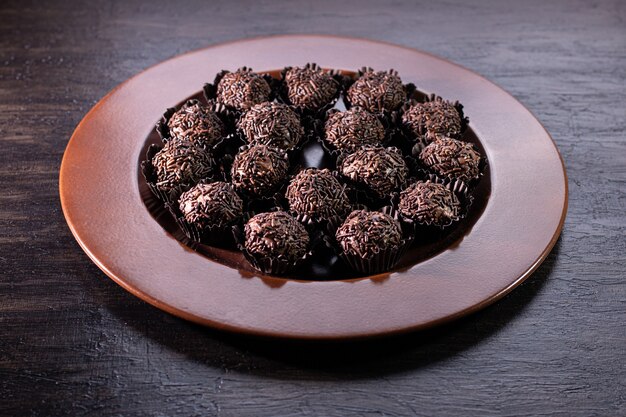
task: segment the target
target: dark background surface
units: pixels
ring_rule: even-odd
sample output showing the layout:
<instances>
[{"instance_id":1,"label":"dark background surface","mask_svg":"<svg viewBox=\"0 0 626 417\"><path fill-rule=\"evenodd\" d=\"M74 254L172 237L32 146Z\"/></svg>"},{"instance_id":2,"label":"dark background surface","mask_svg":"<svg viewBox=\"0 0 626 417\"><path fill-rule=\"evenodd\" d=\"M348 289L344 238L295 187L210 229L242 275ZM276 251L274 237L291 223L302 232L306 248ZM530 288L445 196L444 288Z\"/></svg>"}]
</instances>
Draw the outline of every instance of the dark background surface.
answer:
<instances>
[{"instance_id":1,"label":"dark background surface","mask_svg":"<svg viewBox=\"0 0 626 417\"><path fill-rule=\"evenodd\" d=\"M455 415L464 416L626 416L626 228L626 1L409 2L291 2L282 4L265 1L194 3L120 1L111 3L69 1L41 2L3 0L0 11L0 414L10 416L86 415L93 416L413 416ZM107 91L144 68L188 50L238 38L279 33L325 33L374 38L426 50L466 66L504 87L536 114L554 138L567 164L571 202L562 237L544 264L527 282L497 304L448 326L408 336L356 344L322 345L264 341L227 335L184 322L139 301L107 278L82 252L65 224L58 197L58 171L65 146L78 121Z\"/></svg>"}]
</instances>

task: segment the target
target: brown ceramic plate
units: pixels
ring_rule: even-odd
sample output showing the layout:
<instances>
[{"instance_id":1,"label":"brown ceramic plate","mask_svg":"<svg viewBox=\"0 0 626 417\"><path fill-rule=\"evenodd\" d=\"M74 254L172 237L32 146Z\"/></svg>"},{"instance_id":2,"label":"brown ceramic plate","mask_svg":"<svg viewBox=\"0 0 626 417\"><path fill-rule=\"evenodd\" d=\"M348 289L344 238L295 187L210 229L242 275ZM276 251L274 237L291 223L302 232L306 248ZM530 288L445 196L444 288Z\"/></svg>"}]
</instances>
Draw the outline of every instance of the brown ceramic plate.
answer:
<instances>
[{"instance_id":1,"label":"brown ceramic plate","mask_svg":"<svg viewBox=\"0 0 626 417\"><path fill-rule=\"evenodd\" d=\"M567 183L563 163L552 139L532 114L509 94L477 74L429 54L399 46L366 40L321 36L278 36L221 44L183 55L152 67L117 87L89 112L76 129L66 149L60 173L60 193L64 214L74 235L87 254L113 280L132 293L159 308L189 320L221 329L254 334L299 338L352 338L388 334L429 327L469 314L501 298L528 277L547 256L560 234L567 208ZM249 267L239 254L207 247L190 249L157 203L150 196L138 171L147 145L156 139L152 129L164 110L194 95L221 70L249 66L258 71L270 71L314 61L323 67L351 70L366 66L397 69L405 82L414 82L423 93L434 93L462 102L471 120L468 139L477 143L489 160L489 171L481 183L477 201L464 224L428 250L409 255L395 271L370 277L356 277L332 265L321 265L323 271L311 270L287 279L260 275ZM306 281L301 279L322 276L325 281Z\"/></svg>"}]
</instances>

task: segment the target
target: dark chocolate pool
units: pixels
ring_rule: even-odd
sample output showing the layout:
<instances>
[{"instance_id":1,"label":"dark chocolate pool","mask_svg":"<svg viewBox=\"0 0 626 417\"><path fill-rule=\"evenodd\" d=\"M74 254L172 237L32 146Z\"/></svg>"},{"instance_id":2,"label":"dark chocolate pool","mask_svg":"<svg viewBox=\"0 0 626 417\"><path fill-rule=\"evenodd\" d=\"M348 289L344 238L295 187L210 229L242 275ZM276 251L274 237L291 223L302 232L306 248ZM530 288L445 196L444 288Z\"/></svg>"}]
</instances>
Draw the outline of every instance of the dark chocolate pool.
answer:
<instances>
[{"instance_id":1,"label":"dark chocolate pool","mask_svg":"<svg viewBox=\"0 0 626 417\"><path fill-rule=\"evenodd\" d=\"M453 249L468 234L485 209L492 188L488 163L484 170L484 174L473 191L474 200L465 218L441 232L417 235L414 243L393 270L371 277L353 271L329 251L323 251L310 262L288 275L276 278L304 280L346 280L360 278L370 278L383 281L392 272L405 270L446 250ZM253 268L239 251L214 247L190 241L180 229L163 204L150 191L142 174L140 166L145 157L148 147L153 144L162 144L159 136L153 128L151 132L146 138L143 149L137 162L137 171L140 193L147 209L155 220L175 239L182 245L203 255L211 261L220 263L238 270L244 278L264 275ZM305 167L333 168L332 163L318 143L311 141L304 147L299 163ZM466 109L470 119L470 123L461 139L474 144L485 158L485 151L479 139L472 129L471 122L471 109ZM204 102L205 100L201 91L191 97ZM424 98L427 94L416 90L415 98ZM268 72L274 77L278 77L281 70ZM344 110L342 101L340 99L335 107ZM345 75L352 75L352 72L344 71Z\"/></svg>"}]
</instances>

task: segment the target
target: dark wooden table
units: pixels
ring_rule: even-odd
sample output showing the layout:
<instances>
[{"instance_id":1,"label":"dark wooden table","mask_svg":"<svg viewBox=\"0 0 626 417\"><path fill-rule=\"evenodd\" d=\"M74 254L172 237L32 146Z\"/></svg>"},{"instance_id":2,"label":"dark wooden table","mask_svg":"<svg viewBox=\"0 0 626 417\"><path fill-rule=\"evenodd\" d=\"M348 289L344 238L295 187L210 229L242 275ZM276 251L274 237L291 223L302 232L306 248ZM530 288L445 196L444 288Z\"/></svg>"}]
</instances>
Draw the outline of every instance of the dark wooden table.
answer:
<instances>
[{"instance_id":1,"label":"dark wooden table","mask_svg":"<svg viewBox=\"0 0 626 417\"><path fill-rule=\"evenodd\" d=\"M142 2L130 0L111 3L71 1L41 2L4 0L0 6L0 381L0 414L10 416L88 415L93 416L474 416L626 416L626 3L622 1L550 1L415 2L296 2L218 1L207 7L203 2ZM145 68L180 53L217 42L258 35L301 32L342 34L385 40L435 53L477 71L505 88L533 111L554 137L565 160L570 180L570 208L562 237L548 259L528 281L503 300L477 314L442 328L397 338L360 343L330 345L267 341L222 334L179 320L136 299L106 277L78 247L65 223L58 199L58 169L70 133L91 106L116 85Z\"/></svg>"}]
</instances>

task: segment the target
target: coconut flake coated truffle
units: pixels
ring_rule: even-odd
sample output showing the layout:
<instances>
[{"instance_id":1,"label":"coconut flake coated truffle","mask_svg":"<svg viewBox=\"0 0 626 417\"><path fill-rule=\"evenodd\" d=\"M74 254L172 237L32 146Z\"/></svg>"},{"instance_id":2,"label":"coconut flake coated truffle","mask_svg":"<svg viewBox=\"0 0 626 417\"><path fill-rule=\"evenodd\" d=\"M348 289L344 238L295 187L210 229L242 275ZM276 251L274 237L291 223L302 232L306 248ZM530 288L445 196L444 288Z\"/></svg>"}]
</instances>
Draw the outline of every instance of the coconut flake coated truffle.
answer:
<instances>
[{"instance_id":1,"label":"coconut flake coated truffle","mask_svg":"<svg viewBox=\"0 0 626 417\"><path fill-rule=\"evenodd\" d=\"M304 136L304 130L301 124L299 116L286 104L265 102L252 106L241 118L238 124L239 128L242 132L250 144L260 144L272 146L287 150L290 150L297 146Z\"/></svg>"},{"instance_id":2,"label":"coconut flake coated truffle","mask_svg":"<svg viewBox=\"0 0 626 417\"><path fill-rule=\"evenodd\" d=\"M452 137L460 136L462 123L460 115L453 103L443 100L437 100L423 103L417 103L411 106L402 116L402 123L408 131L412 134L414 138L426 138L431 140L437 135Z\"/></svg>"},{"instance_id":3,"label":"coconut flake coated truffle","mask_svg":"<svg viewBox=\"0 0 626 417\"><path fill-rule=\"evenodd\" d=\"M450 138L444 137L439 137L420 152L419 159L424 165L436 174L445 177L459 179L465 181L469 181L478 178L480 171L481 156L475 148L473 144Z\"/></svg>"},{"instance_id":4,"label":"coconut flake coated truffle","mask_svg":"<svg viewBox=\"0 0 626 417\"><path fill-rule=\"evenodd\" d=\"M387 214L376 211L354 210L347 218L344 222L337 230L335 236L338 243L342 249L347 255L356 256L365 259L370 259L381 251L392 248L398 248L402 241L402 233L399 225L392 217Z\"/></svg>"},{"instance_id":5,"label":"coconut flake coated truffle","mask_svg":"<svg viewBox=\"0 0 626 417\"><path fill-rule=\"evenodd\" d=\"M196 225L201 228L217 226L222 227L233 223L243 215L243 204L242 200L236 192L231 184L224 182L214 182L206 184L199 184L193 187L181 195L179 201L179 208L185 219L188 223Z\"/></svg>"},{"instance_id":6,"label":"coconut flake coated truffle","mask_svg":"<svg viewBox=\"0 0 626 417\"><path fill-rule=\"evenodd\" d=\"M385 131L383 126L379 119L373 114L359 107L353 107L345 112L337 112L330 114L325 124L325 140L337 149L349 152L353 152L364 146L370 145L374 146L379 145L384 141L385 135Z\"/></svg>"},{"instance_id":7,"label":"coconut flake coated truffle","mask_svg":"<svg viewBox=\"0 0 626 417\"><path fill-rule=\"evenodd\" d=\"M231 170L232 182L238 190L242 190L254 195L261 196L271 191L281 183L286 178L289 166L287 155L283 150L263 145L255 145L241 151L235 156Z\"/></svg>"},{"instance_id":8,"label":"coconut flake coated truffle","mask_svg":"<svg viewBox=\"0 0 626 417\"><path fill-rule=\"evenodd\" d=\"M226 129L219 117L213 112L201 104L196 100L190 100L171 116L168 122L168 126L170 134L173 138L187 140L200 146L210 147L217 143L224 135Z\"/></svg>"},{"instance_id":9,"label":"coconut flake coated truffle","mask_svg":"<svg viewBox=\"0 0 626 417\"><path fill-rule=\"evenodd\" d=\"M337 95L339 88L338 83L333 79L331 75L314 65L308 65L304 67L295 67L288 69L285 73L284 80L289 100L294 105L303 108L315 111L329 104Z\"/></svg>"},{"instance_id":10,"label":"coconut flake coated truffle","mask_svg":"<svg viewBox=\"0 0 626 417\"><path fill-rule=\"evenodd\" d=\"M287 213L282 211L257 214L248 221L244 227L245 239L244 245L247 251L252 255L277 259L282 259L288 262L293 263L300 259L306 254L309 244L309 236L304 226Z\"/></svg>"},{"instance_id":11,"label":"coconut flake coated truffle","mask_svg":"<svg viewBox=\"0 0 626 417\"><path fill-rule=\"evenodd\" d=\"M343 216L350 210L350 202L344 190L344 188L328 169L323 169L309 168L298 173L291 181L286 192L286 197L288 201L290 210L299 215L305 215L314 219L327 220L334 216Z\"/></svg>"},{"instance_id":12,"label":"coconut flake coated truffle","mask_svg":"<svg viewBox=\"0 0 626 417\"><path fill-rule=\"evenodd\" d=\"M340 164L339 169L341 174L356 183L360 184L373 192L380 198L387 197L392 191L396 190L405 183L408 173L408 168L398 148L365 147L347 156Z\"/></svg>"},{"instance_id":13,"label":"coconut flake coated truffle","mask_svg":"<svg viewBox=\"0 0 626 417\"><path fill-rule=\"evenodd\" d=\"M360 106L372 112L377 113L384 111L393 111L403 104L406 98L406 93L400 78L395 71L382 72L367 71L350 86L347 93L348 99L352 106Z\"/></svg>"},{"instance_id":14,"label":"coconut flake coated truffle","mask_svg":"<svg viewBox=\"0 0 626 417\"><path fill-rule=\"evenodd\" d=\"M419 223L424 224L442 226L449 224L454 221L458 220L461 206L459 201L455 194L446 186L428 181L424 182L420 181L412 185L400 193L400 197L399 210L402 215Z\"/></svg>"},{"instance_id":15,"label":"coconut flake coated truffle","mask_svg":"<svg viewBox=\"0 0 626 417\"><path fill-rule=\"evenodd\" d=\"M235 72L229 72L224 74L217 87L217 100L227 106L239 110L246 110L257 104L268 101L271 92L271 88L262 76L252 72L248 69L240 69Z\"/></svg>"},{"instance_id":16,"label":"coconut flake coated truffle","mask_svg":"<svg viewBox=\"0 0 626 417\"><path fill-rule=\"evenodd\" d=\"M182 186L192 185L210 175L213 171L215 167L215 163L210 154L205 150L188 141L182 140L170 140L152 159L152 164L157 177L156 188L167 191Z\"/></svg>"}]
</instances>

